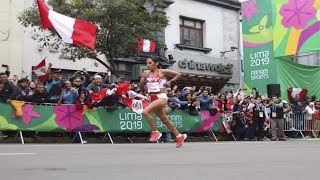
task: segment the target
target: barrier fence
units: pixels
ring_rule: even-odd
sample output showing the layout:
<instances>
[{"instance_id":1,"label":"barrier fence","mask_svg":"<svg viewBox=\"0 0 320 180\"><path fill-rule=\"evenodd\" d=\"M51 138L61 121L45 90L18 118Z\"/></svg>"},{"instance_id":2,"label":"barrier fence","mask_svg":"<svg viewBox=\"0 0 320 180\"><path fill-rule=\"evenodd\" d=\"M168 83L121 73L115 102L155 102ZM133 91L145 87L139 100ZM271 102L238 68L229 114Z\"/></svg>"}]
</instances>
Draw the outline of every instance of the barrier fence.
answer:
<instances>
[{"instance_id":1,"label":"barrier fence","mask_svg":"<svg viewBox=\"0 0 320 180\"><path fill-rule=\"evenodd\" d=\"M0 131L6 130L18 132L16 137L20 136L22 144L24 143L23 138L22 131L65 132L75 132L83 143L81 132L89 132L104 133L104 140L107 136L113 144L113 141L110 133L149 133L151 130L146 120L141 114L137 114L127 108L123 108L112 111L108 111L103 108L87 109L86 107L82 110L77 110L74 105L65 105L57 106L54 104L24 104L22 107L23 116L19 118L15 115L16 111L10 104L0 103ZM212 116L209 111L200 111L199 115L190 115L187 111L175 110L168 114L170 120L180 132L211 132L217 142L216 132L226 132L232 136L235 141L236 139L229 126L233 120L232 113L228 113L222 114L218 113ZM313 119L311 115L305 114L292 114L285 114L284 123L284 131L295 131L301 134L302 137L312 135L317 138L320 130L320 120ZM154 115L157 127L162 132L169 132L166 126Z\"/></svg>"},{"instance_id":2,"label":"barrier fence","mask_svg":"<svg viewBox=\"0 0 320 180\"><path fill-rule=\"evenodd\" d=\"M76 132L82 142L81 132L90 132L105 133L104 138L108 136L112 143L112 139L110 133L149 133L151 130L145 118L141 114L137 114L127 108L123 108L112 111L108 111L104 108L87 109L86 107L82 110L77 110L74 105L56 105L52 106L52 104L24 104L22 107L22 117L16 117L16 111L10 104L0 103L0 131L6 130L13 131L17 131L23 143L23 137L21 131L40 131L47 132ZM218 113L212 117L208 111L200 111L199 115L190 115L187 111L175 110L168 114L170 120L180 132L184 132L188 133L193 132L225 132L221 119L221 114ZM153 115L155 119L158 130L162 132L169 132L166 126L162 123L160 119ZM214 134L215 139L217 140Z\"/></svg>"},{"instance_id":3,"label":"barrier fence","mask_svg":"<svg viewBox=\"0 0 320 180\"><path fill-rule=\"evenodd\" d=\"M320 120L316 119L313 119L312 115L308 114L298 113L289 113L291 114L286 114L284 118L284 131L295 131L300 133L303 138L305 138L305 136L310 136L311 134L316 138L318 138L317 133L319 134L320 128Z\"/></svg>"}]
</instances>

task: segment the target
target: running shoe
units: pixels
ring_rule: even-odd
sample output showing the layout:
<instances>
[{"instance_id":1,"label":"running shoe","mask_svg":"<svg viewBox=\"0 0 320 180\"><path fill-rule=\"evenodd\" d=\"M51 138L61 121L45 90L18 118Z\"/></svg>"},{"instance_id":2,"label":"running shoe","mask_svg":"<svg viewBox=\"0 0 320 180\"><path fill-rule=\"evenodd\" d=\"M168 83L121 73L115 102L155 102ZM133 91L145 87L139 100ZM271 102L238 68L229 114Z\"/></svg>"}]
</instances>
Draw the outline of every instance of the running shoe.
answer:
<instances>
[{"instance_id":1,"label":"running shoe","mask_svg":"<svg viewBox=\"0 0 320 180\"><path fill-rule=\"evenodd\" d=\"M162 135L163 134L158 131L152 131L151 134L149 141L151 142L155 142L159 140Z\"/></svg>"},{"instance_id":2,"label":"running shoe","mask_svg":"<svg viewBox=\"0 0 320 180\"><path fill-rule=\"evenodd\" d=\"M181 147L184 141L187 137L187 135L185 134L181 134L177 137L176 138L176 148L177 148Z\"/></svg>"}]
</instances>

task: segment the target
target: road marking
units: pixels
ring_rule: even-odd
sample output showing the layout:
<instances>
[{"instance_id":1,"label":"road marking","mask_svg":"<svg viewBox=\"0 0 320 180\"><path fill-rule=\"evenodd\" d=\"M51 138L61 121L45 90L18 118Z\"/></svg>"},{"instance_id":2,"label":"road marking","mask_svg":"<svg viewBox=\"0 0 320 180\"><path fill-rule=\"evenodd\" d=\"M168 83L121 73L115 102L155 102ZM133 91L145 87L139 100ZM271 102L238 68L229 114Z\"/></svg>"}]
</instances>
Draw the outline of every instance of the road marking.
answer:
<instances>
[{"instance_id":1,"label":"road marking","mask_svg":"<svg viewBox=\"0 0 320 180\"><path fill-rule=\"evenodd\" d=\"M0 156L10 156L23 155L34 155L37 153L0 153Z\"/></svg>"}]
</instances>

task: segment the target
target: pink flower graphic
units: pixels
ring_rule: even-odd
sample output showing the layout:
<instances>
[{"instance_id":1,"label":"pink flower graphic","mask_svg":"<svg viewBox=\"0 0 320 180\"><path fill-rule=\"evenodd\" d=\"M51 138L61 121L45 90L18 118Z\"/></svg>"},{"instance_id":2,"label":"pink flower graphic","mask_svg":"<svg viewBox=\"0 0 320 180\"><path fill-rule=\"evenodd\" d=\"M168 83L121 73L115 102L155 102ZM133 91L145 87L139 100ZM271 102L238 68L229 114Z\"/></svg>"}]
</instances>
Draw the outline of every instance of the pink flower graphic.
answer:
<instances>
[{"instance_id":1,"label":"pink flower graphic","mask_svg":"<svg viewBox=\"0 0 320 180\"><path fill-rule=\"evenodd\" d=\"M55 121L59 126L64 127L68 130L71 130L77 127L78 125L83 123L84 122L84 118L82 115L82 110L77 110L75 106L56 106L54 109L54 113L57 115L55 119Z\"/></svg>"},{"instance_id":2,"label":"pink flower graphic","mask_svg":"<svg viewBox=\"0 0 320 180\"><path fill-rule=\"evenodd\" d=\"M34 111L34 105L27 105L23 106L23 114L22 118L24 123L27 125L29 125L31 121L32 118L40 118L41 116L40 114ZM15 118L20 118L16 116L16 114L12 114L12 117Z\"/></svg>"},{"instance_id":3,"label":"pink flower graphic","mask_svg":"<svg viewBox=\"0 0 320 180\"><path fill-rule=\"evenodd\" d=\"M284 27L289 28L293 26L296 30L302 29L307 25L308 21L313 19L316 15L317 11L313 6L314 0L289 0L287 4L283 5L280 10L280 14L283 18L282 23Z\"/></svg>"},{"instance_id":4,"label":"pink flower graphic","mask_svg":"<svg viewBox=\"0 0 320 180\"><path fill-rule=\"evenodd\" d=\"M242 7L243 5L241 13L243 17L244 16L245 16L247 21L249 22L254 14L256 14L260 12L260 11L256 6L255 8L256 0L252 0L249 2L243 2Z\"/></svg>"}]
</instances>

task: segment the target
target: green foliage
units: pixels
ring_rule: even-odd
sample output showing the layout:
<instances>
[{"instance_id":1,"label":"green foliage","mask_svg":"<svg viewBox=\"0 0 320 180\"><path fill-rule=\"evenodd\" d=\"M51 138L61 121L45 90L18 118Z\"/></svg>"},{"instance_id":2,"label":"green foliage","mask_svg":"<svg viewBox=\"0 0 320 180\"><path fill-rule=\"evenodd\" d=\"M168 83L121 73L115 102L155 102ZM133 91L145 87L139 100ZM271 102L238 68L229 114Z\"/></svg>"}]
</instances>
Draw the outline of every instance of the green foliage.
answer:
<instances>
[{"instance_id":1,"label":"green foliage","mask_svg":"<svg viewBox=\"0 0 320 180\"><path fill-rule=\"evenodd\" d=\"M73 0L69 1L63 0L50 0L49 3L55 11L70 17L74 17L95 23L98 27L96 45L96 50L93 55L87 48L76 46L72 46L73 58L91 57L100 53L105 54L112 66L114 58L135 54L136 52L136 39L140 37L151 39L155 39L155 32L164 29L168 24L168 19L165 14L166 13L156 11L148 12L144 6L147 4L153 5L153 11L158 7L164 7L163 0L83 0ZM18 18L23 26L40 26L40 22L37 4L34 4L34 6L22 12ZM55 36L56 32L52 31Z\"/></svg>"}]
</instances>

